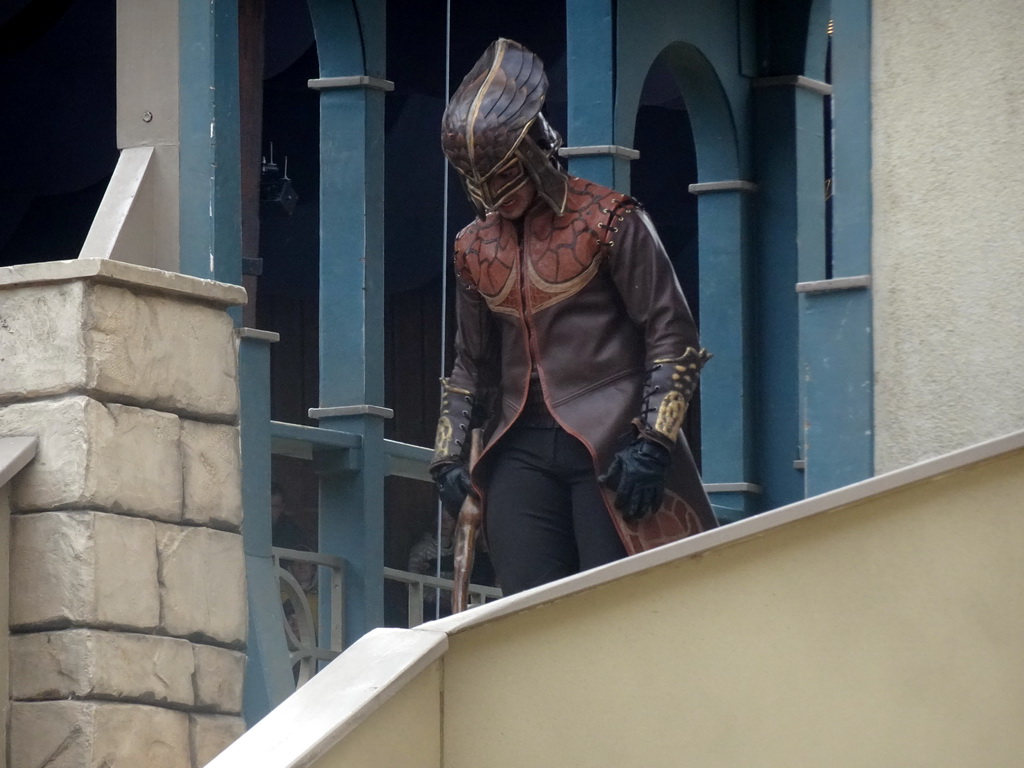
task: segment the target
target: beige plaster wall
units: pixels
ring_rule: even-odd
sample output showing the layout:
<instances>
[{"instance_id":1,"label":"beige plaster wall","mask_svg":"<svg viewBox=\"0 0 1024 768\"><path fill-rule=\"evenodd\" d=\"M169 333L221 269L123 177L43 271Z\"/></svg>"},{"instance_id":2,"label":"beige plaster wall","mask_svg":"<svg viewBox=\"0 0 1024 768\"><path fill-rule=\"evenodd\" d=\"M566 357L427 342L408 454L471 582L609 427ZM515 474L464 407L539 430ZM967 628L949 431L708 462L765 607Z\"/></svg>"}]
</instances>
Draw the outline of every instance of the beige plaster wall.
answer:
<instances>
[{"instance_id":1,"label":"beige plaster wall","mask_svg":"<svg viewBox=\"0 0 1024 768\"><path fill-rule=\"evenodd\" d=\"M315 764L319 768L441 768L441 662L437 661L429 666L361 724L347 737L325 753Z\"/></svg>"},{"instance_id":2,"label":"beige plaster wall","mask_svg":"<svg viewBox=\"0 0 1024 768\"><path fill-rule=\"evenodd\" d=\"M1004 453L963 466L954 465L813 515L793 518L763 531L569 592L554 601L526 603L530 593L509 599L523 604L513 612L492 611L481 621L444 620L356 645L310 683L321 689L296 692L290 718L323 712L325 697L345 682L369 695L377 688L392 696L364 720L365 696L319 730L322 743L340 737L319 759L264 760L266 768L400 765L406 768L487 768L644 766L650 768L757 766L761 768L897 766L1016 768L1024 751L1024 655L1024 613L1019 606L1024 580L1024 515L1024 449L1019 439ZM261 744L271 747L291 722L275 711L273 728L260 723L215 763L220 768L248 767ZM411 670L413 653L439 653L395 690L385 657ZM377 685L358 677L356 667L381 662ZM296 755L313 745L294 744Z\"/></svg>"},{"instance_id":3,"label":"beige plaster wall","mask_svg":"<svg viewBox=\"0 0 1024 768\"><path fill-rule=\"evenodd\" d=\"M1019 0L875 0L873 4L873 282L874 298L876 471L880 473L1024 427L1024 165L1024 80L1020 76L1024 41L1017 24L1022 8Z\"/></svg>"},{"instance_id":4,"label":"beige plaster wall","mask_svg":"<svg viewBox=\"0 0 1024 768\"><path fill-rule=\"evenodd\" d=\"M444 660L444 768L628 765L673 768L686 764L707 768L821 766L1016 766L1024 752L1024 656L1024 618L1019 596L1024 585L1024 523L1019 500L1024 494L1024 451L837 511L798 521L758 537L682 560L453 635Z\"/></svg>"}]
</instances>

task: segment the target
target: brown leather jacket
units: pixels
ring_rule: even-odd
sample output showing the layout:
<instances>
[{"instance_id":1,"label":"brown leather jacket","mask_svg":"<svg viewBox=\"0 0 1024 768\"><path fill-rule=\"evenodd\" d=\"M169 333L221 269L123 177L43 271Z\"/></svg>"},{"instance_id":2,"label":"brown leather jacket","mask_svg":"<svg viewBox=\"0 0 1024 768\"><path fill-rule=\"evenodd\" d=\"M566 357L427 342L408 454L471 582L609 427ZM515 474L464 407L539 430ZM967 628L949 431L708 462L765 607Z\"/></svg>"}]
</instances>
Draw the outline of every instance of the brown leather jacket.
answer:
<instances>
[{"instance_id":1,"label":"brown leather jacket","mask_svg":"<svg viewBox=\"0 0 1024 768\"><path fill-rule=\"evenodd\" d=\"M484 424L486 443L482 458L471 470L475 485L485 491L489 450L516 419L524 408L532 369L538 373L547 407L562 427L586 444L598 475L607 468L615 452L640 434L674 451L661 510L637 524L625 523L612 506L612 493L604 493L610 513L630 554L713 527L716 523L680 427L706 353L700 349L695 325L667 256L648 218L632 199L586 180L571 178L566 212L559 216L544 204L534 205L519 222L509 222L494 214L469 226L456 238L457 314L456 358L451 378L444 381L434 466L463 459L470 428Z\"/></svg>"}]
</instances>

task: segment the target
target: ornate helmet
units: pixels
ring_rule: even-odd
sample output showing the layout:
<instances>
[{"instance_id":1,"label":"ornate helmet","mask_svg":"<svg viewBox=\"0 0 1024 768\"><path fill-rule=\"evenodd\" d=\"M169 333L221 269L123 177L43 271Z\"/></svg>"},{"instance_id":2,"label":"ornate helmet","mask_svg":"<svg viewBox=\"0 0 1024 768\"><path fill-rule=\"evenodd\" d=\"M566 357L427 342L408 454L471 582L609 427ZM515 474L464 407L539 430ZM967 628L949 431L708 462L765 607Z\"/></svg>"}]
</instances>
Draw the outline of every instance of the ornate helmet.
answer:
<instances>
[{"instance_id":1,"label":"ornate helmet","mask_svg":"<svg viewBox=\"0 0 1024 768\"><path fill-rule=\"evenodd\" d=\"M492 43L464 79L449 103L442 119L442 148L448 160L458 172L468 197L479 218L495 210L530 179L534 183L538 195L558 214L564 212L568 180L557 161L557 151L562 144L561 136L548 124L541 113L549 83L539 58L517 42L502 38ZM489 181L496 175L512 169L519 171L499 189L492 189Z\"/></svg>"}]
</instances>

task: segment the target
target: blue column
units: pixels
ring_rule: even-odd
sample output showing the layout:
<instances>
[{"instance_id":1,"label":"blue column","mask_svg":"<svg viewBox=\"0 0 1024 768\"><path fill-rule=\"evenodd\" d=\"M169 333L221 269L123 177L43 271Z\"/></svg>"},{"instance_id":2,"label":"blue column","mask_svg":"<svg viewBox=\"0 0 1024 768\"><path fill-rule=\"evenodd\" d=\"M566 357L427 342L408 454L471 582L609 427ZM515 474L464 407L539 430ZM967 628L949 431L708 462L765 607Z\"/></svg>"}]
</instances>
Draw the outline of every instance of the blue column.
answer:
<instances>
[{"instance_id":1,"label":"blue column","mask_svg":"<svg viewBox=\"0 0 1024 768\"><path fill-rule=\"evenodd\" d=\"M723 522L732 522L764 509L753 465L753 402L751 380L753 352L750 324L752 301L747 255L749 250L748 223L751 189L735 188L725 190L700 193L698 219L700 270L701 342L714 356L701 374L702 469L704 483L709 486L709 494L717 516Z\"/></svg>"},{"instance_id":2,"label":"blue column","mask_svg":"<svg viewBox=\"0 0 1024 768\"><path fill-rule=\"evenodd\" d=\"M804 435L806 466L805 495L812 496L865 479L873 474L871 298L867 280L835 290L801 293L801 345L803 378L805 382ZM825 283L838 283L837 279Z\"/></svg>"},{"instance_id":3,"label":"blue column","mask_svg":"<svg viewBox=\"0 0 1024 768\"><path fill-rule=\"evenodd\" d=\"M834 121L833 280L821 290L803 293L802 350L806 390L804 435L807 465L806 492L810 496L870 477L873 473L873 381L872 314L870 287L871 257L870 3L865 0L832 0L832 14L835 24L833 39L832 82L835 92Z\"/></svg>"},{"instance_id":4,"label":"blue column","mask_svg":"<svg viewBox=\"0 0 1024 768\"><path fill-rule=\"evenodd\" d=\"M243 531L249 611L249 621L243 707L246 721L250 727L286 698L295 689L284 634L280 591L272 557L272 531L270 507L271 459L269 361L271 343L277 340L277 334L244 328L239 330L240 434L242 451Z\"/></svg>"},{"instance_id":5,"label":"blue column","mask_svg":"<svg viewBox=\"0 0 1024 768\"><path fill-rule=\"evenodd\" d=\"M568 130L566 140L572 147L615 145L614 124L614 47L615 23L611 0L566 0ZM605 154L571 158L568 163L569 171L573 174L616 189L627 190L629 183L629 160L620 156Z\"/></svg>"},{"instance_id":6,"label":"blue column","mask_svg":"<svg viewBox=\"0 0 1024 768\"><path fill-rule=\"evenodd\" d=\"M759 187L759 271L757 304L758 366L756 371L758 416L757 466L768 510L804 498L804 475L793 463L802 459L801 447L798 340L800 328L796 287L802 251L824 263L824 251L820 237L817 250L814 242L802 242L798 235L801 218L798 197L801 187L797 141L799 131L809 131L820 156L821 116L820 96L797 88L795 77L756 82L755 107L758 122L755 149ZM818 109L817 122L806 126L798 120L798 104L813 103L817 98ZM818 178L805 181L823 201L824 179L820 160ZM816 209L823 212L823 202Z\"/></svg>"},{"instance_id":7,"label":"blue column","mask_svg":"<svg viewBox=\"0 0 1024 768\"><path fill-rule=\"evenodd\" d=\"M753 416L750 235L751 194L756 188L745 175L737 137L737 119L719 75L709 59L692 43L669 39L665 48L650 47L650 29L634 24L629 27L631 38L618 40L618 77L629 86L616 92L616 137L623 142L631 141L643 83L656 55L674 76L686 103L695 145L699 183L689 189L700 196L698 206L701 343L715 356L701 374L702 471L716 514L726 523L748 516L762 508L753 465ZM679 8L673 7L664 10L665 23L677 24ZM640 10L634 5L629 12Z\"/></svg>"},{"instance_id":8,"label":"blue column","mask_svg":"<svg viewBox=\"0 0 1024 768\"><path fill-rule=\"evenodd\" d=\"M222 0L180 0L179 17L181 43L179 73L180 82L179 119L180 153L179 160L180 182L180 271L185 274L236 284L241 284L241 225L238 24L237 2ZM242 309L233 308L232 314L239 323Z\"/></svg>"},{"instance_id":9,"label":"blue column","mask_svg":"<svg viewBox=\"0 0 1024 768\"><path fill-rule=\"evenodd\" d=\"M383 424L380 415L338 412L335 407L383 405L383 92L363 88L321 91L320 409L314 414L323 428L341 430L363 436L362 465L354 472L321 476L319 538L321 551L345 558L344 614L345 641L348 645L370 629L383 625L383 508L384 479ZM321 632L326 643L330 608L325 599L330 591L321 585Z\"/></svg>"},{"instance_id":10,"label":"blue column","mask_svg":"<svg viewBox=\"0 0 1024 768\"><path fill-rule=\"evenodd\" d=\"M321 78L310 85L321 90L320 163L320 407L310 413L323 427L361 435L363 447L359 466L349 471L330 471L321 475L319 538L321 552L342 557L346 561L343 626L346 645L383 622L384 451L383 446L383 263L384 91L391 85L382 80L384 63L384 3L369 2L353 4L311 0L310 7L317 39ZM327 583L321 582L320 627L322 643L328 642L331 619Z\"/></svg>"}]
</instances>

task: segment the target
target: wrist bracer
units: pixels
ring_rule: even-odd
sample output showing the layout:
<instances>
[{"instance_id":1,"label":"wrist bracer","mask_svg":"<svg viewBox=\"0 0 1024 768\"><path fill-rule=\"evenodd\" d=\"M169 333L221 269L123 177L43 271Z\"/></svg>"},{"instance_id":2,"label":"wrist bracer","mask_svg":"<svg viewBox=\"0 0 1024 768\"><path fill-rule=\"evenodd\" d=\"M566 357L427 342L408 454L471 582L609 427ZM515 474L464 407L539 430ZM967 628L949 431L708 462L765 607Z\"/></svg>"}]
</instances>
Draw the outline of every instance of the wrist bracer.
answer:
<instances>
[{"instance_id":1,"label":"wrist bracer","mask_svg":"<svg viewBox=\"0 0 1024 768\"><path fill-rule=\"evenodd\" d=\"M690 401L697 386L699 371L711 356L706 350L688 347L681 356L656 359L648 372L640 418L634 421L639 433L644 437L670 447L676 443Z\"/></svg>"},{"instance_id":2,"label":"wrist bracer","mask_svg":"<svg viewBox=\"0 0 1024 768\"><path fill-rule=\"evenodd\" d=\"M442 378L441 383L441 393L440 412L435 439L434 452L431 464L432 468L448 463L464 461L464 450L470 430L474 404L473 394L468 390L452 386L448 378Z\"/></svg>"}]
</instances>

